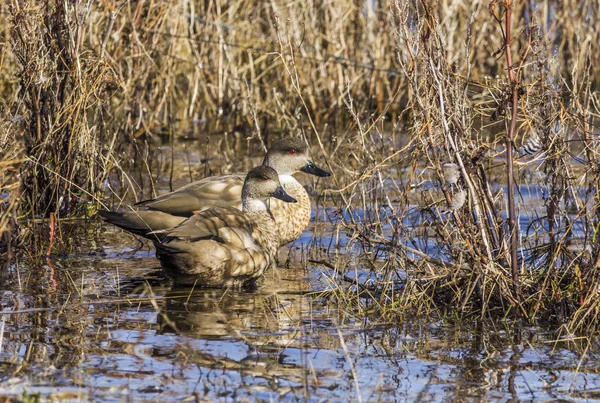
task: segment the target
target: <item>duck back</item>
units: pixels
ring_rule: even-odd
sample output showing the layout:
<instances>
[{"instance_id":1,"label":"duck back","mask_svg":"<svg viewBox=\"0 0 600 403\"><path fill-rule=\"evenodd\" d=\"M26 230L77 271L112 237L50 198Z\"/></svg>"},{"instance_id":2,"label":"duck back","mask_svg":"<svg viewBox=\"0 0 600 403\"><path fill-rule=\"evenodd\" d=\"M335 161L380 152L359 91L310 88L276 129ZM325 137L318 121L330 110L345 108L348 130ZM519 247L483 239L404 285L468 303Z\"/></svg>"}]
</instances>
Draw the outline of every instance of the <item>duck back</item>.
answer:
<instances>
[{"instance_id":1,"label":"duck back","mask_svg":"<svg viewBox=\"0 0 600 403\"><path fill-rule=\"evenodd\" d=\"M173 279L176 284L206 287L245 286L253 282L259 277L274 263L279 243L275 222L269 212L243 213L235 208L213 208L196 214L176 228L166 231L164 241L156 244L157 255L165 272Z\"/></svg>"}]
</instances>

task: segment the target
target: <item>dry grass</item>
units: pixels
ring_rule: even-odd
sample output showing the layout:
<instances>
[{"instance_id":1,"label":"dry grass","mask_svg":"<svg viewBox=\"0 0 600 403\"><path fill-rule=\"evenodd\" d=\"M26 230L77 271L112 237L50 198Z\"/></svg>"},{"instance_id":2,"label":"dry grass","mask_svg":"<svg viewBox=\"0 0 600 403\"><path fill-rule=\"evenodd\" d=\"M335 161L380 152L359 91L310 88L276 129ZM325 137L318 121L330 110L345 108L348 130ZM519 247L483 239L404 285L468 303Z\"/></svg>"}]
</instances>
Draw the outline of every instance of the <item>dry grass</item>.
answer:
<instances>
[{"instance_id":1,"label":"dry grass","mask_svg":"<svg viewBox=\"0 0 600 403\"><path fill-rule=\"evenodd\" d=\"M503 24L505 1L373 2L337 1L281 2L216 1L194 2L86 2L75 0L66 2L1 2L0 91L3 100L0 131L0 190L11 197L0 209L0 233L11 233L17 216L84 215L88 204L98 205L108 183L118 196L154 192L146 183L161 168L152 157L157 143L174 141L175 132L194 138L206 134L231 134L256 148L283 132L303 135L316 146L325 161L335 172L327 199L338 207L341 226L373 277L361 287L384 315L439 312L458 307L463 313L483 316L516 312L526 318L569 319L569 330L597 328L600 250L595 234L598 225L597 172L598 75L593 69L600 64L598 10L591 2L565 1L518 2L512 6L510 49L517 88L509 80ZM511 273L510 225L505 221L509 203L506 193L506 134L519 150L535 136L540 153L515 159L516 214L520 219L517 273ZM445 183L445 163L459 166L459 184ZM221 136L217 146L232 151L228 136ZM448 214L439 214L448 206L456 207Z\"/></svg>"},{"instance_id":2,"label":"dry grass","mask_svg":"<svg viewBox=\"0 0 600 403\"><path fill-rule=\"evenodd\" d=\"M552 10L555 24L566 23L559 4L548 2L531 11L512 7L512 69L517 77L509 81L504 46L504 2L473 2L471 18L453 19L448 9L414 5L404 0L394 3L399 68L407 85L406 127L400 124L389 134L376 118L363 124L356 118L357 133L351 157L355 162L352 182L329 194L343 196L338 202L343 225L352 232L349 249L362 250L363 262L348 269L345 259L327 265L336 271L369 270L370 280L361 283L351 280L350 294L361 294L380 315L433 314L445 316L449 312L478 317L516 314L529 320L547 319L564 323L567 331L596 330L598 250L596 238L598 200L596 167L597 151L597 77L592 72L590 59L578 57L564 61L552 49L566 49L566 37L596 37L599 33L570 25L560 26L565 38L554 37L558 25L546 27L546 5ZM518 230L515 273L511 274L511 231L507 216L509 200L506 171L508 160L505 136L520 154L514 161ZM444 165L450 163L460 172L457 185L446 182ZM493 57L495 69L486 68L480 56L485 49ZM341 295L344 305L366 307L360 301ZM410 134L410 140L398 141L406 128ZM338 165L348 167L348 160L339 159ZM470 21L468 26L459 27L458 21ZM451 205L450 213L441 213ZM533 150L529 157L523 150Z\"/></svg>"}]
</instances>

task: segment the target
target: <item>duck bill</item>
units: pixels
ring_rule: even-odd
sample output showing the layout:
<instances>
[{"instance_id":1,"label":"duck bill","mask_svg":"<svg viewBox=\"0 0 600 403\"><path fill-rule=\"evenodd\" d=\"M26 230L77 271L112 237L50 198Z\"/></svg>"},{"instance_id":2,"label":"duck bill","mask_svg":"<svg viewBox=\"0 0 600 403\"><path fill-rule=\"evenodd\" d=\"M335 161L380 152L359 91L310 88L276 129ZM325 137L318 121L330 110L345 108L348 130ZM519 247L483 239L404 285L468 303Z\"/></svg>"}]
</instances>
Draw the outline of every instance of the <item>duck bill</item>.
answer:
<instances>
[{"instance_id":1,"label":"duck bill","mask_svg":"<svg viewBox=\"0 0 600 403\"><path fill-rule=\"evenodd\" d=\"M280 186L279 186L272 195L272 197L276 198L285 202L297 203L297 200L291 196Z\"/></svg>"},{"instance_id":2,"label":"duck bill","mask_svg":"<svg viewBox=\"0 0 600 403\"><path fill-rule=\"evenodd\" d=\"M308 160L305 166L300 169L303 172L314 175L318 177L327 177L332 176L330 172L319 167L312 162L313 161Z\"/></svg>"}]
</instances>

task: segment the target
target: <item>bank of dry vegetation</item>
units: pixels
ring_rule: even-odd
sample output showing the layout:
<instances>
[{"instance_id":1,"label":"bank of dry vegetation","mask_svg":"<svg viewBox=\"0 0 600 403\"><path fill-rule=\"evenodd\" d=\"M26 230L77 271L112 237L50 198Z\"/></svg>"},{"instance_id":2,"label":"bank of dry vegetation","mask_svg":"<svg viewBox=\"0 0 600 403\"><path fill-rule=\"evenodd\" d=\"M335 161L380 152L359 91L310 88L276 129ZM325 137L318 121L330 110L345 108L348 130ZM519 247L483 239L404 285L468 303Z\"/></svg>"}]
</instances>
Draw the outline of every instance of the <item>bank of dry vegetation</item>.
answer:
<instances>
[{"instance_id":1,"label":"bank of dry vegetation","mask_svg":"<svg viewBox=\"0 0 600 403\"><path fill-rule=\"evenodd\" d=\"M561 321L570 330L596 329L600 297L598 228L598 73L593 66L600 66L598 8L589 1L440 1L436 2L372 1L249 2L191 1L86 2L75 0L63 2L2 2L0 60L0 136L2 204L0 218L3 248L26 241L24 228L44 217L85 216L111 193L132 198L151 194L152 186L140 187L161 168L153 157L158 144L171 142L182 133L191 138L207 137L213 147L230 150L230 139L257 147L284 133L303 135L313 143L315 157L335 172L322 195L338 213L331 225L349 236L349 249L362 252L360 262L347 265L347 249L323 255L315 249L311 258L334 271L353 270L358 263L371 274L369 281L336 280L338 297L387 316L440 313L451 307L476 316L516 314L529 319L542 318ZM449 166L457 170L457 184L444 178Z\"/></svg>"}]
</instances>

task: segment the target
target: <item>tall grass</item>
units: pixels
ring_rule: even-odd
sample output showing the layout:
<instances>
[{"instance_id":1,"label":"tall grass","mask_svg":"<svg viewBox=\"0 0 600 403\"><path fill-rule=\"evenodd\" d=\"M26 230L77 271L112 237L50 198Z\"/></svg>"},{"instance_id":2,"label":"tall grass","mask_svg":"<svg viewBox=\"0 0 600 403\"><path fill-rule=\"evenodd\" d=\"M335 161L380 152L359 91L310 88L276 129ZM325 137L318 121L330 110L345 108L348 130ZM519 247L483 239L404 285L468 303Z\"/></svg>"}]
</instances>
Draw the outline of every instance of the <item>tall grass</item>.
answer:
<instances>
[{"instance_id":1,"label":"tall grass","mask_svg":"<svg viewBox=\"0 0 600 403\"><path fill-rule=\"evenodd\" d=\"M352 154L359 162L360 177L343 191L351 202L341 204L344 225L355 234L353 242L367 252L366 263L373 279L358 286L377 302L378 311L387 316L450 311L470 316L506 315L511 312L532 321L543 318L566 322L568 331L597 328L598 304L597 264L599 257L596 236L598 203L596 166L598 109L594 104L598 96L598 75L593 73L590 38L597 38L598 32L589 25L588 14L573 13L579 22L567 21L565 3L536 2L534 9L505 1L441 4L437 6L397 0L393 5L399 68L406 83L406 124L388 134L376 124L359 125L358 136L367 146ZM444 175L449 163L459 170L459 183L449 184ZM393 150L374 155L369 149L380 146L385 139L399 145ZM411 138L406 142L397 144L398 132L407 128ZM512 202L516 204L514 219L509 216ZM458 12L464 19L455 18L451 11ZM587 38L582 43L568 38ZM485 67L492 59L494 68Z\"/></svg>"},{"instance_id":2,"label":"tall grass","mask_svg":"<svg viewBox=\"0 0 600 403\"><path fill-rule=\"evenodd\" d=\"M509 19L505 1L308 1L304 2L196 1L72 1L2 2L0 64L2 174L0 180L3 194L10 195L0 212L0 233L15 227L16 216L84 215L81 205L98 204L108 183L121 194L149 192L139 186L158 164L151 157L157 144L183 132L192 137L230 133L258 145L284 133L305 135L335 172L327 198L337 206L341 224L370 267L376 285L360 284L376 299L383 314L396 315L458 307L475 315L516 312L527 318L570 316L570 330L595 327L600 259L596 230L598 222L597 169L598 74L593 67L600 65L598 7L586 0L511 2ZM448 163L457 164L460 181L449 185L443 177ZM507 150L518 152L528 143L540 145L535 156L511 157ZM516 205L513 220L506 220L512 199ZM515 187L506 177L512 162ZM537 188L533 197L522 193Z\"/></svg>"},{"instance_id":3,"label":"tall grass","mask_svg":"<svg viewBox=\"0 0 600 403\"><path fill-rule=\"evenodd\" d=\"M371 10L367 15L354 3L312 3L306 6L300 4L237 2L115 2L51 1L46 3L6 2L2 9L4 42L0 88L8 104L8 119L16 121L3 135L3 151L13 144L27 160L21 170L22 206L25 213L46 217L52 212L64 215L70 212L76 199L90 200L98 196L97 190L109 171L120 163L116 152L130 146L142 157L148 139L167 132L170 124L197 122L195 127L214 132L241 131L245 136L267 140L269 133L303 130L303 116L310 114L316 123L335 122L346 118L342 95L350 88L355 97L373 105L393 97L385 70L393 64L394 54L384 10L379 10L381 24ZM292 77L284 73L283 66L293 56L306 105L290 90ZM281 39L291 46L282 49Z\"/></svg>"}]
</instances>

